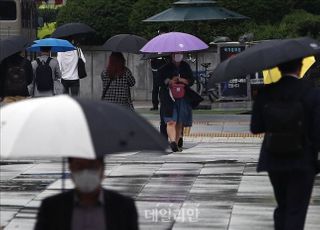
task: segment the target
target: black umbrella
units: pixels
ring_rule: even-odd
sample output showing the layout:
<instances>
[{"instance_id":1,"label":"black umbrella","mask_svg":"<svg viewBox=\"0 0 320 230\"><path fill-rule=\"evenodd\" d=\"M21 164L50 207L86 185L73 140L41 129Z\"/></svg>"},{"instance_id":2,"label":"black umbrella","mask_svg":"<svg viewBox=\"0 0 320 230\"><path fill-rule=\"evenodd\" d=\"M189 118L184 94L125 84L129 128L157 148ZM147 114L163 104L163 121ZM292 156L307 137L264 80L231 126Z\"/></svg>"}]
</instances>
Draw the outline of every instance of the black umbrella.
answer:
<instances>
[{"instance_id":1,"label":"black umbrella","mask_svg":"<svg viewBox=\"0 0 320 230\"><path fill-rule=\"evenodd\" d=\"M52 33L51 37L56 38L60 38L79 35L84 35L94 33L96 31L89 26L83 23L68 23L60 26Z\"/></svg>"},{"instance_id":2,"label":"black umbrella","mask_svg":"<svg viewBox=\"0 0 320 230\"><path fill-rule=\"evenodd\" d=\"M28 45L28 41L25 37L21 36L17 35L19 36L12 36L2 40L0 40L0 62L4 60L6 58L12 55L25 49Z\"/></svg>"},{"instance_id":3,"label":"black umbrella","mask_svg":"<svg viewBox=\"0 0 320 230\"><path fill-rule=\"evenodd\" d=\"M16 103L0 108L1 114L0 121L1 127L0 131L1 145L1 149L0 154L1 158L15 159L65 157L76 157L92 159L108 154L122 152L144 150L163 151L167 148L168 143L152 125L136 113L121 106L96 100L73 98L65 95L59 96L26 100L22 102ZM24 113L26 118L21 120L21 116L16 115ZM29 134L32 129L32 135Z\"/></svg>"},{"instance_id":4,"label":"black umbrella","mask_svg":"<svg viewBox=\"0 0 320 230\"><path fill-rule=\"evenodd\" d=\"M280 64L288 61L313 55L320 53L320 43L313 39L306 37L299 38L265 41L251 47L219 64L216 68L210 75L212 76L209 81L209 85L210 87L219 82L224 82L234 78L241 78L249 74L250 74L274 67Z\"/></svg>"},{"instance_id":5,"label":"black umbrella","mask_svg":"<svg viewBox=\"0 0 320 230\"><path fill-rule=\"evenodd\" d=\"M106 50L110 51L119 52L133 53L136 54L140 53L140 49L149 41L144 38L136 35L130 34L120 34L114 36L110 38L105 42L103 46Z\"/></svg>"}]
</instances>

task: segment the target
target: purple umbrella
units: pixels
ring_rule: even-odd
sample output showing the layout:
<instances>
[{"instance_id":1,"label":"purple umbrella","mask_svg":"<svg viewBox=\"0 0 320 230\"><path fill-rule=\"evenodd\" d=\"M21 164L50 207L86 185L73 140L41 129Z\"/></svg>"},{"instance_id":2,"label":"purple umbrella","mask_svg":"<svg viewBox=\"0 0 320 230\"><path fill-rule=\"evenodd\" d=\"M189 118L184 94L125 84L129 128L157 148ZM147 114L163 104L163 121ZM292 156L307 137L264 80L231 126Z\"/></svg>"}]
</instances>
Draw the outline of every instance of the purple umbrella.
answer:
<instances>
[{"instance_id":1,"label":"purple umbrella","mask_svg":"<svg viewBox=\"0 0 320 230\"><path fill-rule=\"evenodd\" d=\"M155 37L151 40L140 50L141 52L150 53L164 53L181 52L194 51L206 49L208 48L208 45L198 38L192 35L186 33L176 32L169 32L171 33L167 33L159 35Z\"/></svg>"}]
</instances>

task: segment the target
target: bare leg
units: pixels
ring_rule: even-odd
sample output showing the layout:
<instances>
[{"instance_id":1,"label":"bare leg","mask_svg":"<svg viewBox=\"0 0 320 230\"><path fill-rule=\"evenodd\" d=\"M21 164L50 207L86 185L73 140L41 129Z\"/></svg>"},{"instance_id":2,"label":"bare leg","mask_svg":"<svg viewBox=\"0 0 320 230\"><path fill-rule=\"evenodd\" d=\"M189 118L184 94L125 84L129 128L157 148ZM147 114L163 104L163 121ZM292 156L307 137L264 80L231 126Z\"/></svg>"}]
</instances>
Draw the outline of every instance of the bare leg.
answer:
<instances>
[{"instance_id":1,"label":"bare leg","mask_svg":"<svg viewBox=\"0 0 320 230\"><path fill-rule=\"evenodd\" d=\"M175 142L176 140L176 122L174 121L169 121L167 124L167 131L170 143L171 142Z\"/></svg>"},{"instance_id":2,"label":"bare leg","mask_svg":"<svg viewBox=\"0 0 320 230\"><path fill-rule=\"evenodd\" d=\"M176 137L175 140L177 144L179 140L182 135L183 125L182 123L177 123L176 126Z\"/></svg>"}]
</instances>

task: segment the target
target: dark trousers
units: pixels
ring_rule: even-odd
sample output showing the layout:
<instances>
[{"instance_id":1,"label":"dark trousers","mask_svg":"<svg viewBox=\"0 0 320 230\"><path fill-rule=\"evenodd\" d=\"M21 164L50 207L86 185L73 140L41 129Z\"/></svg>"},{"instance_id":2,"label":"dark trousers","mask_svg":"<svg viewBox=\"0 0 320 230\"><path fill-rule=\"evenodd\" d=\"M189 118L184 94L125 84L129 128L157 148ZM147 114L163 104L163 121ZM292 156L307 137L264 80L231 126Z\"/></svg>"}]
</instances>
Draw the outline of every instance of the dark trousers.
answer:
<instances>
[{"instance_id":1,"label":"dark trousers","mask_svg":"<svg viewBox=\"0 0 320 230\"><path fill-rule=\"evenodd\" d=\"M72 96L79 96L80 81L79 79L75 80L66 80L62 79L61 82L63 84L64 88L64 94L68 94Z\"/></svg>"},{"instance_id":2,"label":"dark trousers","mask_svg":"<svg viewBox=\"0 0 320 230\"><path fill-rule=\"evenodd\" d=\"M158 75L156 71L154 71L152 72L153 76L153 80L152 97L152 103L154 108L158 108L159 102L159 88Z\"/></svg>"},{"instance_id":3,"label":"dark trousers","mask_svg":"<svg viewBox=\"0 0 320 230\"><path fill-rule=\"evenodd\" d=\"M309 203L312 191L315 176L315 172L311 171L301 171L291 170L293 171L275 172L269 172L269 177L274 190L275 197L277 202L277 207L274 212L274 222L275 230L303 230Z\"/></svg>"},{"instance_id":4,"label":"dark trousers","mask_svg":"<svg viewBox=\"0 0 320 230\"><path fill-rule=\"evenodd\" d=\"M167 128L167 126L164 120L164 110L161 105L160 108L160 133L167 139L168 139Z\"/></svg>"}]
</instances>

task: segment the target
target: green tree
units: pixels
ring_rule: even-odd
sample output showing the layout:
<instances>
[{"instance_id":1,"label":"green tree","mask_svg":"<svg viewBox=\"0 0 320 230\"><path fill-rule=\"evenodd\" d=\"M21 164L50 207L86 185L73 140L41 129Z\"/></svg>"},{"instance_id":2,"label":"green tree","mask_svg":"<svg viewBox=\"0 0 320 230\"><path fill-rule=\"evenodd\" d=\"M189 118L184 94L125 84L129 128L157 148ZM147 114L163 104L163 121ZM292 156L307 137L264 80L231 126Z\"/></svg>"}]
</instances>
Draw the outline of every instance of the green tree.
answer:
<instances>
[{"instance_id":1,"label":"green tree","mask_svg":"<svg viewBox=\"0 0 320 230\"><path fill-rule=\"evenodd\" d=\"M93 41L96 44L101 44L111 36L121 33L133 33L149 39L155 36L159 27L164 25L168 26L170 30L191 33L201 38L207 42L212 41L215 36L227 36L234 40L238 40L239 36L245 33L253 32L256 40L261 39L292 37L308 35L314 37L319 37L319 26L320 0L306 0L302 1L298 0L217 0L217 5L234 11L251 18L245 21L199 22L153 23L147 23L142 21L170 7L172 3L178 0L104 0L68 0L66 5L60 9L58 16L58 25L69 22L83 22L94 28L97 32L97 39Z\"/></svg>"},{"instance_id":2,"label":"green tree","mask_svg":"<svg viewBox=\"0 0 320 230\"><path fill-rule=\"evenodd\" d=\"M259 23L276 22L282 19L284 15L290 12L289 4L290 0L241 0L243 1L237 0L218 0L219 5L231 10L235 11L246 16L250 17L254 22Z\"/></svg>"},{"instance_id":3,"label":"green tree","mask_svg":"<svg viewBox=\"0 0 320 230\"><path fill-rule=\"evenodd\" d=\"M151 38L155 36L157 31L160 26L166 26L170 27L170 24L166 23L151 23L143 22L143 20L156 14L170 7L171 3L175 1L171 0L139 0L132 6L132 10L129 17L129 27L134 33L142 36L147 38Z\"/></svg>"},{"instance_id":4,"label":"green tree","mask_svg":"<svg viewBox=\"0 0 320 230\"><path fill-rule=\"evenodd\" d=\"M110 0L68 0L66 5L60 9L58 16L57 24L59 25L70 22L82 22L87 24L93 28L97 31L96 39L91 41L92 43L101 44L109 38L114 35L122 33L130 33L128 22L128 16L131 11L131 7L137 0L116 0L118 1Z\"/></svg>"},{"instance_id":5,"label":"green tree","mask_svg":"<svg viewBox=\"0 0 320 230\"><path fill-rule=\"evenodd\" d=\"M262 24L251 27L251 32L255 33L255 39L260 40L265 39L288 38L292 37L309 36L320 39L320 15L315 15L307 12L303 10L294 10L289 14L284 17L281 21L275 24Z\"/></svg>"}]
</instances>

